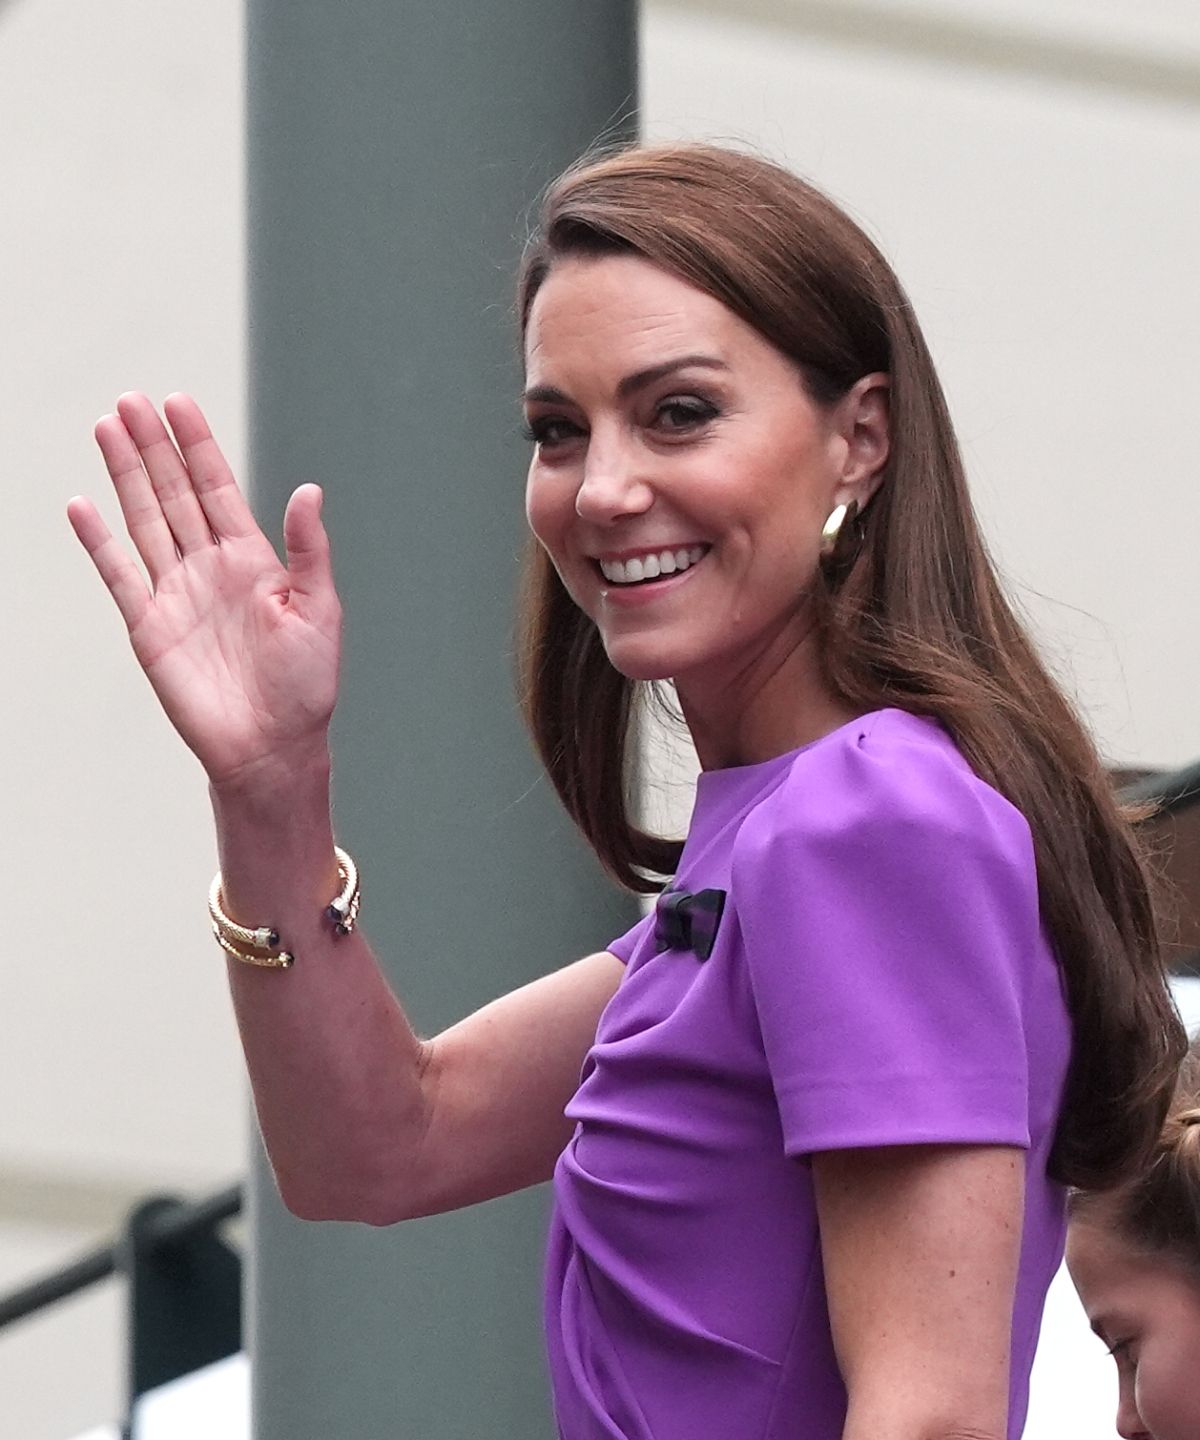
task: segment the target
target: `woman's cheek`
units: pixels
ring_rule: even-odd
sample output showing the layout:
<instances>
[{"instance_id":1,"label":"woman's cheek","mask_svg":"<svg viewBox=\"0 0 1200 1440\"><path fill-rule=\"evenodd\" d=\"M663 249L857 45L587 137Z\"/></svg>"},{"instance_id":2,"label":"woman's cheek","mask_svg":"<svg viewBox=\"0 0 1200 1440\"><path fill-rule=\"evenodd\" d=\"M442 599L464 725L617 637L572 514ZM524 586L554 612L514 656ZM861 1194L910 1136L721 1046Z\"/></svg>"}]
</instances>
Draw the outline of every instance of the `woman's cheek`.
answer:
<instances>
[{"instance_id":1,"label":"woman's cheek","mask_svg":"<svg viewBox=\"0 0 1200 1440\"><path fill-rule=\"evenodd\" d=\"M569 544L556 541L555 537L535 530L534 534L545 550L565 590L575 605L589 614L593 614L598 590L590 560L578 554L572 554Z\"/></svg>"},{"instance_id":2,"label":"woman's cheek","mask_svg":"<svg viewBox=\"0 0 1200 1440\"><path fill-rule=\"evenodd\" d=\"M571 543L578 520L575 510L577 489L568 483L550 484L545 476L529 481L526 493L526 517L531 531L547 552L564 582L568 583L566 572L577 570L586 558L572 553L577 547Z\"/></svg>"},{"instance_id":3,"label":"woman's cheek","mask_svg":"<svg viewBox=\"0 0 1200 1440\"><path fill-rule=\"evenodd\" d=\"M532 476L526 485L525 509L527 522L532 533L547 550L552 550L547 541L547 530L549 515L544 490Z\"/></svg>"}]
</instances>

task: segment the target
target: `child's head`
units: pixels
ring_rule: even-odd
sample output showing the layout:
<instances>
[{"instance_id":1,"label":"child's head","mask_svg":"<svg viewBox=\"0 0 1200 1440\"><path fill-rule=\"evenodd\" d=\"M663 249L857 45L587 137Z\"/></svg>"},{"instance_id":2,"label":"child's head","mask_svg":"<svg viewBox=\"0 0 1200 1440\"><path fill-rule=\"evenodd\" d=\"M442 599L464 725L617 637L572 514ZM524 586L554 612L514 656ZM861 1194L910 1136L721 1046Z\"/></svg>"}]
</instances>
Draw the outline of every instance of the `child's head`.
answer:
<instances>
[{"instance_id":1,"label":"child's head","mask_svg":"<svg viewBox=\"0 0 1200 1440\"><path fill-rule=\"evenodd\" d=\"M1157 1440L1196 1440L1200 1435L1200 1037L1192 1045L1182 1070L1174 1101L1152 1162L1141 1175L1112 1191L1096 1194L1075 1191L1072 1197L1066 1262L1090 1321L1117 1360L1120 1388L1117 1427L1121 1436Z\"/></svg>"}]
</instances>

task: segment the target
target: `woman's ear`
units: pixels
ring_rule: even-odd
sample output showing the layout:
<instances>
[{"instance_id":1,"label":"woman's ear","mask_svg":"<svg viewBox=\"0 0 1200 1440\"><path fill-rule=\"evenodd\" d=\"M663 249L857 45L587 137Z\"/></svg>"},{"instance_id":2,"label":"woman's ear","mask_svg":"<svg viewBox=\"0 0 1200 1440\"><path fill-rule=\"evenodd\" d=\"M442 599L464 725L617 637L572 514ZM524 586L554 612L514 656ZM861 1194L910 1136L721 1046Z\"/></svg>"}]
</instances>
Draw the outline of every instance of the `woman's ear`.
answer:
<instances>
[{"instance_id":1,"label":"woman's ear","mask_svg":"<svg viewBox=\"0 0 1200 1440\"><path fill-rule=\"evenodd\" d=\"M881 482L890 450L889 377L885 372L873 372L860 378L838 403L839 428L846 447L845 467L838 495L847 501L854 499L864 509Z\"/></svg>"}]
</instances>

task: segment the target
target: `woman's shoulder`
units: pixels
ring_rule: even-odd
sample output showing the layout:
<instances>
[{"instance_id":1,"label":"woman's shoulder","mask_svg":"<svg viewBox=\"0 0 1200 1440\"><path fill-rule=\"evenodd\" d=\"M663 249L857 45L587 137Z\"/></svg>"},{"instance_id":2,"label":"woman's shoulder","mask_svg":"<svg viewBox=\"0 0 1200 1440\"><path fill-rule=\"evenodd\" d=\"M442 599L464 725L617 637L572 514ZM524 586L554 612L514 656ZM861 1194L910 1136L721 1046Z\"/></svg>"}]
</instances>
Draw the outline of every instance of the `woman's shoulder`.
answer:
<instances>
[{"instance_id":1,"label":"woman's shoulder","mask_svg":"<svg viewBox=\"0 0 1200 1440\"><path fill-rule=\"evenodd\" d=\"M746 820L739 837L739 849L784 841L846 850L861 862L872 851L913 851L913 859L960 852L998 854L1032 873L1032 842L1026 819L998 790L975 773L946 728L936 718L891 708L868 713L795 753L782 780Z\"/></svg>"}]
</instances>

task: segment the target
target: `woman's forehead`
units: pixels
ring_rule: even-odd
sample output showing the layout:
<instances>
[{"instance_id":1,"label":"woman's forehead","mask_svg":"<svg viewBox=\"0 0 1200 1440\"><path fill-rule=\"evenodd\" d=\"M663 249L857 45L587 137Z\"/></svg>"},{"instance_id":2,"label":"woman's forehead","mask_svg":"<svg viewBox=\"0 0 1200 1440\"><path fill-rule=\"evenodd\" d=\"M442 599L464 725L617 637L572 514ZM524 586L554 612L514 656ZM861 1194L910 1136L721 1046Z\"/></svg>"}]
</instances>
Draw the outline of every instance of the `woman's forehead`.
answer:
<instances>
[{"instance_id":1,"label":"woman's forehead","mask_svg":"<svg viewBox=\"0 0 1200 1440\"><path fill-rule=\"evenodd\" d=\"M628 373L691 355L706 356L730 365L750 359L761 349L770 349L756 332L713 296L639 257L623 256L569 257L556 263L534 298L526 333L526 373L530 386L562 386L572 371L596 376L611 369L613 384Z\"/></svg>"}]
</instances>

